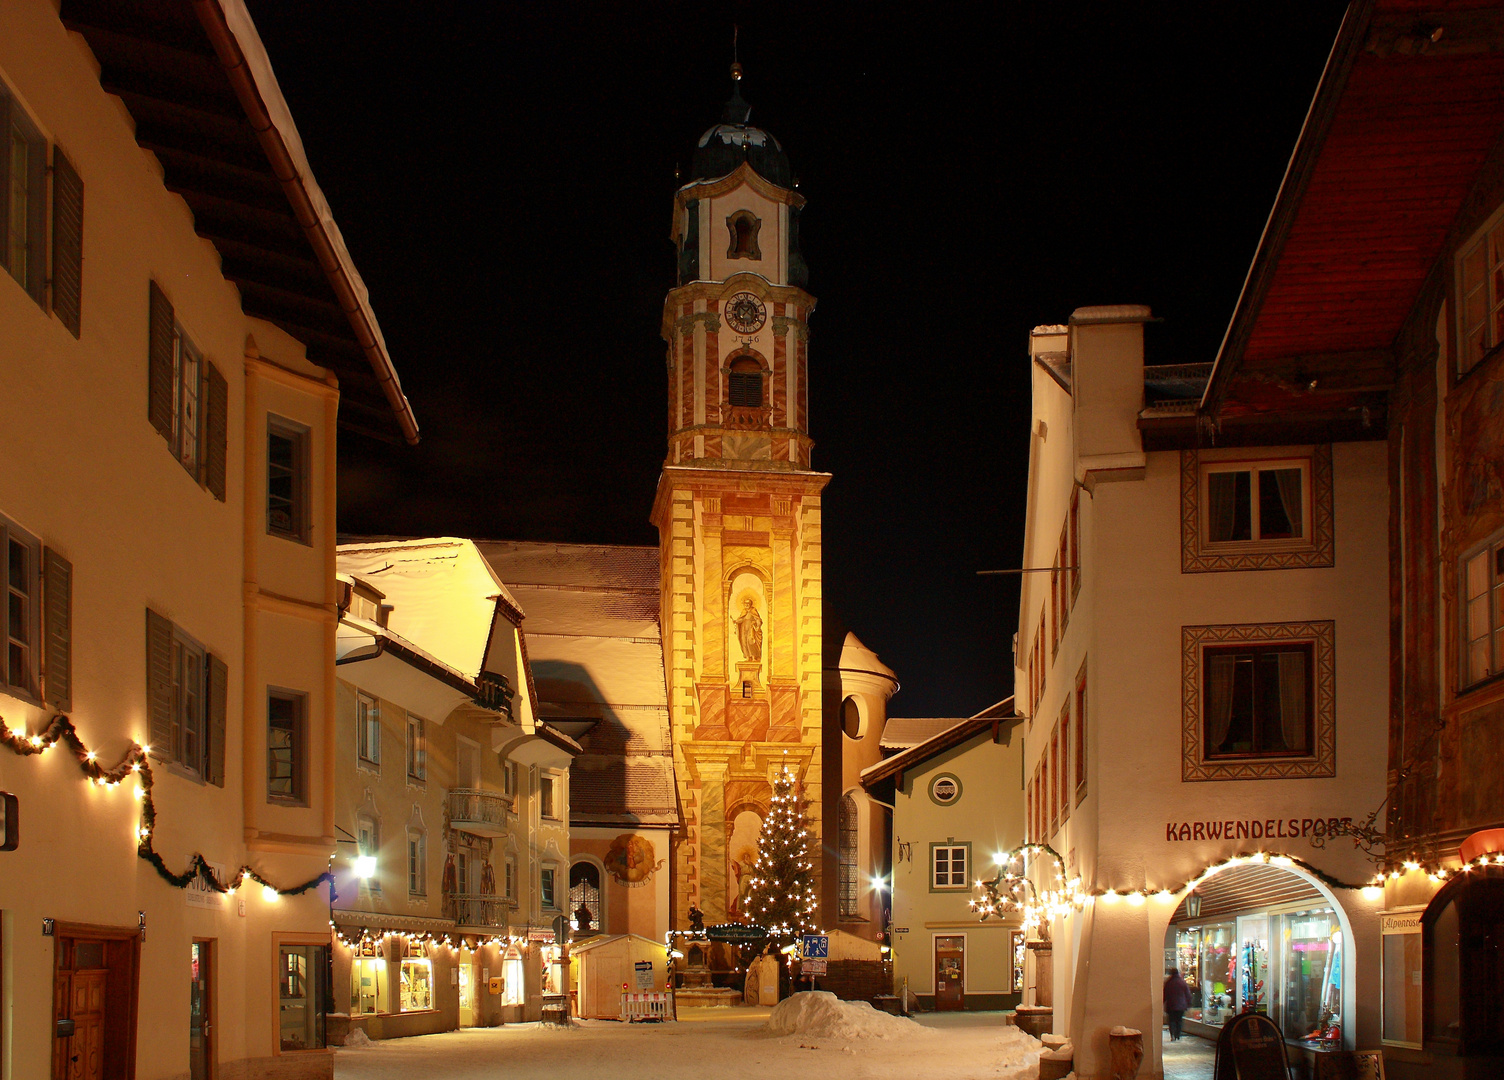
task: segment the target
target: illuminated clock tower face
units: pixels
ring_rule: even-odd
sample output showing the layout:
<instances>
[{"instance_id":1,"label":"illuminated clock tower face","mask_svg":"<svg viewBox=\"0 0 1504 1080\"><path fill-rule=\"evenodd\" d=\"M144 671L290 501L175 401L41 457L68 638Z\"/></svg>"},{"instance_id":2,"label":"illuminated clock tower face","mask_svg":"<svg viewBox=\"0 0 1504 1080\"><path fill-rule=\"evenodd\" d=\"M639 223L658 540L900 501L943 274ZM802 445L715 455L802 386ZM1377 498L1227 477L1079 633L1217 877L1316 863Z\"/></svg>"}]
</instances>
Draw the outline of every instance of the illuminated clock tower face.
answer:
<instances>
[{"instance_id":1,"label":"illuminated clock tower face","mask_svg":"<svg viewBox=\"0 0 1504 1080\"><path fill-rule=\"evenodd\" d=\"M766 308L763 302L750 292L738 292L726 302L725 311L727 322L736 333L744 335L752 335L761 329L766 321Z\"/></svg>"}]
</instances>

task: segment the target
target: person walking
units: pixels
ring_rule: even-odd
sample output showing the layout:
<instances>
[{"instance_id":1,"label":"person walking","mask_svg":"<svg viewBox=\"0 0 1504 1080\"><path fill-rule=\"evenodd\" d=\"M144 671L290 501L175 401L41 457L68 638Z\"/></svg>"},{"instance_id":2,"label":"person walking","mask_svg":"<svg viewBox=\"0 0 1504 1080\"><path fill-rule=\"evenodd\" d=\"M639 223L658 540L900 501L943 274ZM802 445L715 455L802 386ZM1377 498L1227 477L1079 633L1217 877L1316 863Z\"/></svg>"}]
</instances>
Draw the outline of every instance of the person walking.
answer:
<instances>
[{"instance_id":1,"label":"person walking","mask_svg":"<svg viewBox=\"0 0 1504 1080\"><path fill-rule=\"evenodd\" d=\"M1191 990L1177 968L1172 968L1167 973L1163 991L1164 1008L1168 1023L1171 1041L1178 1041L1182 1035L1182 1025L1184 1013L1191 1003Z\"/></svg>"}]
</instances>

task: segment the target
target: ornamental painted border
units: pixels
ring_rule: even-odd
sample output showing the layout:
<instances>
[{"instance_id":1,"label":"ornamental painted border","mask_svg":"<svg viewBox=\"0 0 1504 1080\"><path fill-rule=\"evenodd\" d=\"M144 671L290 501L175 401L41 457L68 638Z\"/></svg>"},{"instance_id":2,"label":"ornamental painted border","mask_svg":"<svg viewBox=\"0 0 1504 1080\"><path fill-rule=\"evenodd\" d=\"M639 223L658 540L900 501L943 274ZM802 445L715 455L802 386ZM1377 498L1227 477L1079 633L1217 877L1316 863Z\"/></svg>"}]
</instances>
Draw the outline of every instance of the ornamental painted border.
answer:
<instances>
[{"instance_id":1,"label":"ornamental painted border","mask_svg":"<svg viewBox=\"0 0 1504 1080\"><path fill-rule=\"evenodd\" d=\"M1198 450L1183 450L1181 476L1181 523L1182 573L1192 573L1334 566L1334 528L1332 452L1329 443L1312 447L1312 548L1298 551L1264 551L1250 550L1244 553L1206 554L1201 551L1199 520L1201 456Z\"/></svg>"},{"instance_id":2,"label":"ornamental painted border","mask_svg":"<svg viewBox=\"0 0 1504 1080\"><path fill-rule=\"evenodd\" d=\"M1244 625L1183 626L1182 631L1182 778L1185 782L1230 780L1331 777L1335 775L1335 622L1321 621ZM1315 659L1314 754L1310 757L1204 761L1202 751L1202 657L1205 646L1276 643L1313 643Z\"/></svg>"}]
</instances>

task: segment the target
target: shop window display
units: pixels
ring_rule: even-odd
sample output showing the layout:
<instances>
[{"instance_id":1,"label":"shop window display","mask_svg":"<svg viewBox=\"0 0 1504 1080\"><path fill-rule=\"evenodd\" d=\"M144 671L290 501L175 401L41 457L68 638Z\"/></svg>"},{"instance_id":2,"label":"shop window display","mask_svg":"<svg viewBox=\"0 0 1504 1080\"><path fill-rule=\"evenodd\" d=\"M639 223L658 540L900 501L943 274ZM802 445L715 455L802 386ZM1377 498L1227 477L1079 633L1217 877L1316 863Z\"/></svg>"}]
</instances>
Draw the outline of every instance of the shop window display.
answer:
<instances>
[{"instance_id":1,"label":"shop window display","mask_svg":"<svg viewBox=\"0 0 1504 1080\"><path fill-rule=\"evenodd\" d=\"M1200 928L1199 953L1195 986L1199 992L1199 1003L1186 1013L1186 1017L1213 1026L1221 1026L1234 1012L1236 985L1235 976L1236 964L1233 948L1235 925L1229 922L1206 925Z\"/></svg>"},{"instance_id":2,"label":"shop window display","mask_svg":"<svg viewBox=\"0 0 1504 1080\"><path fill-rule=\"evenodd\" d=\"M418 1011L432 1009L432 962L427 953L427 946L421 943L405 942L400 974L401 982L401 1011Z\"/></svg>"},{"instance_id":3,"label":"shop window display","mask_svg":"<svg viewBox=\"0 0 1504 1080\"><path fill-rule=\"evenodd\" d=\"M525 1000L524 965L521 951L515 945L509 947L503 962L503 984L502 1005L523 1005Z\"/></svg>"},{"instance_id":4,"label":"shop window display","mask_svg":"<svg viewBox=\"0 0 1504 1080\"><path fill-rule=\"evenodd\" d=\"M1280 1024L1287 1038L1314 1043L1341 1043L1341 984L1340 980L1342 935L1331 910L1292 913L1279 917L1281 936Z\"/></svg>"},{"instance_id":5,"label":"shop window display","mask_svg":"<svg viewBox=\"0 0 1504 1080\"><path fill-rule=\"evenodd\" d=\"M363 939L355 945L352 952L351 975L351 1014L356 1015L366 1015L384 1012L384 987L386 968L383 945L379 940Z\"/></svg>"}]
</instances>

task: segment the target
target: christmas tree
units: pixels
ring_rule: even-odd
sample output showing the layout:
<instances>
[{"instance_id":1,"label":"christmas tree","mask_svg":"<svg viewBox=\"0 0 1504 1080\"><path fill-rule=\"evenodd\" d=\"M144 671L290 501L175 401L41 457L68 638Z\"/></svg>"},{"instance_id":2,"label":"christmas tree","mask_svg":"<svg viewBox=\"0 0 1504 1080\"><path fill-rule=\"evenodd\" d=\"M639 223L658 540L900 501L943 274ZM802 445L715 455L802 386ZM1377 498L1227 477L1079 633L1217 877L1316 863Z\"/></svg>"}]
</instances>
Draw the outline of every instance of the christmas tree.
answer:
<instances>
[{"instance_id":1,"label":"christmas tree","mask_svg":"<svg viewBox=\"0 0 1504 1080\"><path fill-rule=\"evenodd\" d=\"M746 912L753 922L767 929L773 938L790 939L816 928L817 901L813 870L812 839L806 822L804 801L797 792L795 778L786 767L775 782L768 818L762 828L758 861L753 871Z\"/></svg>"}]
</instances>

